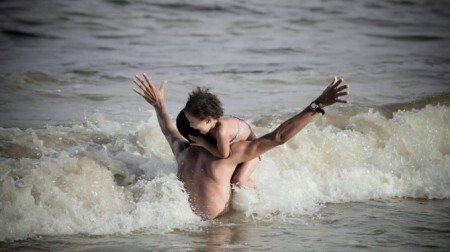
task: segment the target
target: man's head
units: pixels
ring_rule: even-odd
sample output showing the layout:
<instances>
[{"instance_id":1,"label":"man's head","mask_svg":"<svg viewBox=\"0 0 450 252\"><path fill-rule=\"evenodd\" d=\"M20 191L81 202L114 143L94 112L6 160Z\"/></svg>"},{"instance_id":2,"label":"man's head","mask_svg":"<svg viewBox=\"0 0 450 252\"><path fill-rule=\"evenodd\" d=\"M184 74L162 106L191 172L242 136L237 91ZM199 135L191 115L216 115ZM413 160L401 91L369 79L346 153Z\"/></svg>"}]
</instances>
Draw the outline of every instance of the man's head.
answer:
<instances>
[{"instance_id":1,"label":"man's head","mask_svg":"<svg viewBox=\"0 0 450 252\"><path fill-rule=\"evenodd\" d=\"M200 130L201 133L205 134L209 132L214 126L216 120L223 116L223 110L221 102L216 95L210 93L208 89L203 89L197 86L189 95L186 105L184 109L185 115L189 122L191 127Z\"/></svg>"}]
</instances>

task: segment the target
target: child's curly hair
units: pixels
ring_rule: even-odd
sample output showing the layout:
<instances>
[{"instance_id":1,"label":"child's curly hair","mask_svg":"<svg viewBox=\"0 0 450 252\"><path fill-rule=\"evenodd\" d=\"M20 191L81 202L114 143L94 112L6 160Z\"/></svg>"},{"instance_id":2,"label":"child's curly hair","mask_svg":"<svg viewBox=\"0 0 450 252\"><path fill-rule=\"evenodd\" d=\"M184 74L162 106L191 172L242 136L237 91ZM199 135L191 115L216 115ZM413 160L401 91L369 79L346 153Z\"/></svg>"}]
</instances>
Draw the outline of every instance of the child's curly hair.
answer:
<instances>
[{"instance_id":1,"label":"child's curly hair","mask_svg":"<svg viewBox=\"0 0 450 252\"><path fill-rule=\"evenodd\" d=\"M215 119L217 119L223 116L223 110L221 101L219 100L217 96L209 92L209 89L197 87L190 93L184 109L184 111L197 118L201 120L205 119L209 116Z\"/></svg>"}]
</instances>

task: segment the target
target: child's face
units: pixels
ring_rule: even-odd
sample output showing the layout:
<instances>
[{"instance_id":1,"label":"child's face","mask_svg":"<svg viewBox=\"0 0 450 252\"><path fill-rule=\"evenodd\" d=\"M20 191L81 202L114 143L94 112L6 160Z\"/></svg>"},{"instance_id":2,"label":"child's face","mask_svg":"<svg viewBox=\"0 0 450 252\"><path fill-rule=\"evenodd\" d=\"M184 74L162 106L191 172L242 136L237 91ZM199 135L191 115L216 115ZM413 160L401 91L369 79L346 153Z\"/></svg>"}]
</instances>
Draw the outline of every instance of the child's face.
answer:
<instances>
[{"instance_id":1,"label":"child's face","mask_svg":"<svg viewBox=\"0 0 450 252\"><path fill-rule=\"evenodd\" d=\"M186 117L190 123L190 126L195 129L199 130L202 134L206 134L211 130L212 126L212 120L210 117L206 117L208 118L202 120L193 116L188 113L185 112Z\"/></svg>"}]
</instances>

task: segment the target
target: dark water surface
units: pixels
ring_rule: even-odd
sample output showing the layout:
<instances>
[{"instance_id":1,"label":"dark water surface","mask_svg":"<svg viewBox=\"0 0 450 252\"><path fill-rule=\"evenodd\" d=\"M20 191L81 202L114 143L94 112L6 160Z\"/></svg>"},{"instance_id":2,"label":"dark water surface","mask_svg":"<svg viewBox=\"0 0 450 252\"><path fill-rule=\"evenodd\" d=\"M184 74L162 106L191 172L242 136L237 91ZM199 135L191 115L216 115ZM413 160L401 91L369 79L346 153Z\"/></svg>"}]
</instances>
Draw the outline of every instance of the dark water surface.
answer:
<instances>
[{"instance_id":1,"label":"dark water surface","mask_svg":"<svg viewBox=\"0 0 450 252\"><path fill-rule=\"evenodd\" d=\"M352 87L352 101L356 104L370 105L411 100L442 92L450 92L449 78L450 52L449 46L450 10L448 1L281 1L230 0L224 1L47 1L17 0L0 2L0 50L2 55L0 63L0 83L2 87L0 110L2 126L13 127L42 126L46 124L59 124L82 121L97 111L119 121L147 118L145 103L130 90L134 73L149 72L157 82L167 78L170 82L166 98L171 111L178 111L186 99L186 93L197 85L209 87L224 100L226 112L243 116L268 115L306 105L334 75L343 76Z\"/></svg>"}]
</instances>

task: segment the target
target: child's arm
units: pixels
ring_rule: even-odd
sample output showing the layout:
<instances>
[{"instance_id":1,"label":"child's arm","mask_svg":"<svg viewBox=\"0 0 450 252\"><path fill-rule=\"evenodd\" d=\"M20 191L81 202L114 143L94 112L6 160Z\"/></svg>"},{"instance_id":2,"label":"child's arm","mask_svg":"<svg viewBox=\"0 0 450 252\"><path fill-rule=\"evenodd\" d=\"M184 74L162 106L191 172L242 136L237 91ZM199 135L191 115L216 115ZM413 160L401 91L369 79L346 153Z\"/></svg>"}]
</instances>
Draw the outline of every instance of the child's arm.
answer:
<instances>
[{"instance_id":1,"label":"child's arm","mask_svg":"<svg viewBox=\"0 0 450 252\"><path fill-rule=\"evenodd\" d=\"M230 154L230 144L227 140L227 137L226 132L223 127L224 126L217 126L219 127L216 132L217 132L214 138L216 139L217 143L217 145L216 145L202 136L189 136L191 141L195 141L193 145L200 146L204 148L210 152L213 156L220 158L228 158Z\"/></svg>"},{"instance_id":2,"label":"child's arm","mask_svg":"<svg viewBox=\"0 0 450 252\"><path fill-rule=\"evenodd\" d=\"M231 154L230 149L230 143L227 137L226 132L221 125L220 128L218 129L216 137L217 141L217 148L219 155L218 157L223 158L228 158L230 155Z\"/></svg>"},{"instance_id":3,"label":"child's arm","mask_svg":"<svg viewBox=\"0 0 450 252\"><path fill-rule=\"evenodd\" d=\"M224 158L219 151L218 148L213 142L209 141L208 140L206 137L202 136L197 136L189 135L190 140L194 142L195 143L191 143L191 145L203 147L204 148L214 156L220 158Z\"/></svg>"}]
</instances>

